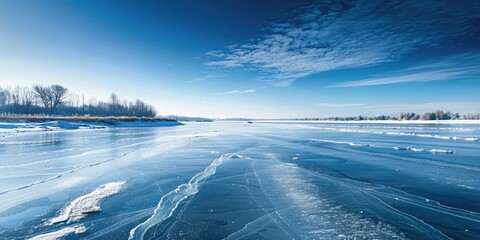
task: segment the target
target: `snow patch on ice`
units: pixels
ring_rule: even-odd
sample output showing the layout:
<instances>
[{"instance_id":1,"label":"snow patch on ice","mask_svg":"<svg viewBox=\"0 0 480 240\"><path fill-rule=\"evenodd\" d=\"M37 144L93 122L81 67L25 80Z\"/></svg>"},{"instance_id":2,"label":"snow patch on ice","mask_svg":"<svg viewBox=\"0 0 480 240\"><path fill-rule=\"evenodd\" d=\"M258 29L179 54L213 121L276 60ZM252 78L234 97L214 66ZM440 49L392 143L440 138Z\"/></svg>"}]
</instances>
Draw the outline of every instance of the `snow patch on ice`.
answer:
<instances>
[{"instance_id":1,"label":"snow patch on ice","mask_svg":"<svg viewBox=\"0 0 480 240\"><path fill-rule=\"evenodd\" d=\"M454 152L454 151L442 149L431 149L430 152L435 153L451 154L455 153Z\"/></svg>"},{"instance_id":2,"label":"snow patch on ice","mask_svg":"<svg viewBox=\"0 0 480 240\"><path fill-rule=\"evenodd\" d=\"M75 234L80 235L85 233L87 229L87 228L82 225L82 226L77 227L75 231Z\"/></svg>"},{"instance_id":3,"label":"snow patch on ice","mask_svg":"<svg viewBox=\"0 0 480 240\"><path fill-rule=\"evenodd\" d=\"M91 213L101 211L99 204L102 200L115 194L121 191L121 190L126 183L124 180L120 182L113 182L102 185L96 189L92 192L82 196L74 200L62 209L59 215L51 219L47 223L47 225L50 225L61 222L68 221L68 223L73 222L86 217Z\"/></svg>"},{"instance_id":4,"label":"snow patch on ice","mask_svg":"<svg viewBox=\"0 0 480 240\"><path fill-rule=\"evenodd\" d=\"M396 150L405 150L417 152L423 152L426 150L423 148L405 147L396 146L392 148ZM428 152L435 153L452 154L456 153L455 152L451 150L439 149L430 149L432 150L428 150Z\"/></svg>"},{"instance_id":5,"label":"snow patch on ice","mask_svg":"<svg viewBox=\"0 0 480 240\"><path fill-rule=\"evenodd\" d=\"M86 229L83 225L80 225L76 226L66 227L56 231L44 234L43 234L30 238L30 240L53 240L62 238L73 233L77 234L81 234L85 233Z\"/></svg>"},{"instance_id":6,"label":"snow patch on ice","mask_svg":"<svg viewBox=\"0 0 480 240\"><path fill-rule=\"evenodd\" d=\"M385 133L389 135L393 135L408 136L414 136L417 134L413 133L397 132L387 132Z\"/></svg>"},{"instance_id":7,"label":"snow patch on ice","mask_svg":"<svg viewBox=\"0 0 480 240\"><path fill-rule=\"evenodd\" d=\"M412 151L417 152L421 152L425 151L424 148L415 148L409 147L406 149Z\"/></svg>"},{"instance_id":8,"label":"snow patch on ice","mask_svg":"<svg viewBox=\"0 0 480 240\"><path fill-rule=\"evenodd\" d=\"M405 150L417 152L422 152L426 150L423 148L406 147L403 147L395 146L394 149L397 150Z\"/></svg>"},{"instance_id":9,"label":"snow patch on ice","mask_svg":"<svg viewBox=\"0 0 480 240\"><path fill-rule=\"evenodd\" d=\"M446 140L453 139L453 138L446 136L433 135L429 134L417 134L416 136L420 137L429 138L443 139ZM455 140L457 140L460 138L456 137L455 136Z\"/></svg>"}]
</instances>

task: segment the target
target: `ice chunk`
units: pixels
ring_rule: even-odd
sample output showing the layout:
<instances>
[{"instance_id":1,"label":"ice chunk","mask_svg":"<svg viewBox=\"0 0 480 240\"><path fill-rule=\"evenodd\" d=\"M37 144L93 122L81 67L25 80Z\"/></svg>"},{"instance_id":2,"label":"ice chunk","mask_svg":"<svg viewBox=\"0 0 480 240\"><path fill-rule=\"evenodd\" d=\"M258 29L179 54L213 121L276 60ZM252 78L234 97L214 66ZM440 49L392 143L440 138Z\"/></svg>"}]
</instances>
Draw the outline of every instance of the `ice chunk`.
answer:
<instances>
[{"instance_id":1,"label":"ice chunk","mask_svg":"<svg viewBox=\"0 0 480 240\"><path fill-rule=\"evenodd\" d=\"M87 229L82 225L82 226L77 227L75 230L75 234L80 235L85 233Z\"/></svg>"},{"instance_id":2,"label":"ice chunk","mask_svg":"<svg viewBox=\"0 0 480 240\"><path fill-rule=\"evenodd\" d=\"M101 210L99 204L102 200L115 194L119 192L126 183L124 180L120 182L113 182L102 185L96 189L92 192L82 196L74 200L69 204L63 208L58 216L51 219L47 222L47 225L51 225L55 223L67 221L69 222L73 222L86 217L90 214Z\"/></svg>"},{"instance_id":3,"label":"ice chunk","mask_svg":"<svg viewBox=\"0 0 480 240\"><path fill-rule=\"evenodd\" d=\"M396 147L392 147L396 150L407 150L417 152L421 152L425 151L424 148L418 148L410 147L406 147L394 146Z\"/></svg>"},{"instance_id":4,"label":"ice chunk","mask_svg":"<svg viewBox=\"0 0 480 240\"><path fill-rule=\"evenodd\" d=\"M82 209L81 213L84 214L89 214L101 211L101 208L98 206L91 206L90 208Z\"/></svg>"},{"instance_id":5,"label":"ice chunk","mask_svg":"<svg viewBox=\"0 0 480 240\"><path fill-rule=\"evenodd\" d=\"M431 149L430 152L435 153L440 153L449 154L453 154L454 152L450 150L438 149Z\"/></svg>"},{"instance_id":6,"label":"ice chunk","mask_svg":"<svg viewBox=\"0 0 480 240\"><path fill-rule=\"evenodd\" d=\"M407 147L407 150L418 152L422 152L425 150L423 148L419 148Z\"/></svg>"}]
</instances>

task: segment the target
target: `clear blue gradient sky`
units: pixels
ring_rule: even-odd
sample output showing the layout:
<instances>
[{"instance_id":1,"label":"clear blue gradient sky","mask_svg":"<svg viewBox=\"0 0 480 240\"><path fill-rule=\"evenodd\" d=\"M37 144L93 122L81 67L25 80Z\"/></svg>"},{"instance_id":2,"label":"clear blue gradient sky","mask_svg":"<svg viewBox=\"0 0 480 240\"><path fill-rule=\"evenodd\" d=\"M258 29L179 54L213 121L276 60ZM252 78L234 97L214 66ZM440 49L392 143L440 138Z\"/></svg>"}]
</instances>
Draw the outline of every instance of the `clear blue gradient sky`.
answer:
<instances>
[{"instance_id":1,"label":"clear blue gradient sky","mask_svg":"<svg viewBox=\"0 0 480 240\"><path fill-rule=\"evenodd\" d=\"M161 114L212 117L245 117L268 118L313 117L390 114L406 111L421 112L439 109L463 112L480 112L480 1L455 1L427 0L417 1L317 1L241 0L215 0L135 1L18 0L0 2L0 85L62 84L77 94L85 94L87 98L106 100L112 91L122 98L139 98L155 105Z\"/></svg>"}]
</instances>

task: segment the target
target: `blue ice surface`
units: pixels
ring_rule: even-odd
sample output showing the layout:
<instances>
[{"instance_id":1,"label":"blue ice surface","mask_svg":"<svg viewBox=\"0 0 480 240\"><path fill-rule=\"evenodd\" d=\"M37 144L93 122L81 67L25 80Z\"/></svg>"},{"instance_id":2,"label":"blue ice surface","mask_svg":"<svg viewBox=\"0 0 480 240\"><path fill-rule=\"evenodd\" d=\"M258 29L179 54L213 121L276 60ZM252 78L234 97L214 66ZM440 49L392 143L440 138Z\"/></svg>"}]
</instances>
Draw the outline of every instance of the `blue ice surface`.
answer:
<instances>
[{"instance_id":1,"label":"blue ice surface","mask_svg":"<svg viewBox=\"0 0 480 240\"><path fill-rule=\"evenodd\" d=\"M480 125L345 123L307 123L297 122L271 123L215 122L211 123L193 123L175 127L119 128L17 133L5 135L0 138L0 239L25 239L79 225L85 226L86 230L83 234L66 233L65 239L292 239L352 239L356 238L385 239L475 239L480 235ZM125 187L118 193L101 200L101 210L77 221L45 224L71 202L93 191L103 184L117 181L127 181ZM449 150L445 154L431 149Z\"/></svg>"}]
</instances>

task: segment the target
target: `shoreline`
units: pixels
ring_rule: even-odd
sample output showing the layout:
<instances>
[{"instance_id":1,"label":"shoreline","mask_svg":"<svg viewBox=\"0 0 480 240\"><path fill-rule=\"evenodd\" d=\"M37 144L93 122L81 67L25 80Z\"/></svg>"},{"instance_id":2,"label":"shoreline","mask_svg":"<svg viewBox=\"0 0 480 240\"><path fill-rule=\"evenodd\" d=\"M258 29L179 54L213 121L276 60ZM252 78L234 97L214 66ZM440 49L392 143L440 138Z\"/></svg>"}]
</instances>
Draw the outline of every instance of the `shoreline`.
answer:
<instances>
[{"instance_id":1,"label":"shoreline","mask_svg":"<svg viewBox=\"0 0 480 240\"><path fill-rule=\"evenodd\" d=\"M104 117L74 116L65 117L59 116L47 117L49 116L28 116L24 117L18 116L0 116L0 121L29 121L33 122L38 121L36 122L45 121L73 121L90 122L113 121L123 121L127 122L140 121L177 121L177 120L169 118L134 117Z\"/></svg>"},{"instance_id":2,"label":"shoreline","mask_svg":"<svg viewBox=\"0 0 480 240\"><path fill-rule=\"evenodd\" d=\"M64 130L93 129L119 128L130 127L158 127L179 126L184 124L173 119L161 118L148 118L126 117L0 117L0 133L9 132L28 132L41 131Z\"/></svg>"},{"instance_id":3,"label":"shoreline","mask_svg":"<svg viewBox=\"0 0 480 240\"><path fill-rule=\"evenodd\" d=\"M399 120L372 120L350 121L340 121L318 120L248 120L254 123L313 123L359 123L366 124L370 123L375 124L381 123L382 124L430 124L434 125L441 124L480 124L480 120L407 120L403 121ZM236 120L215 120L215 122L247 122L242 120L234 121Z\"/></svg>"},{"instance_id":4,"label":"shoreline","mask_svg":"<svg viewBox=\"0 0 480 240\"><path fill-rule=\"evenodd\" d=\"M171 118L155 117L90 117L86 116L80 117L64 117L60 116L56 117L36 116L21 117L13 116L0 116L0 123L42 123L56 121L63 121L75 123L95 123L111 125L115 125L115 123L141 123L139 122L148 123L178 123L178 125L183 125L182 122ZM275 120L249 119L248 122L259 123L336 123L334 124L343 123L379 124L430 124L434 125L439 124L480 124L480 120L358 120L360 121L352 120L341 121L327 120L281 120L283 119ZM247 122L247 120L223 120L213 120L213 122Z\"/></svg>"}]
</instances>

